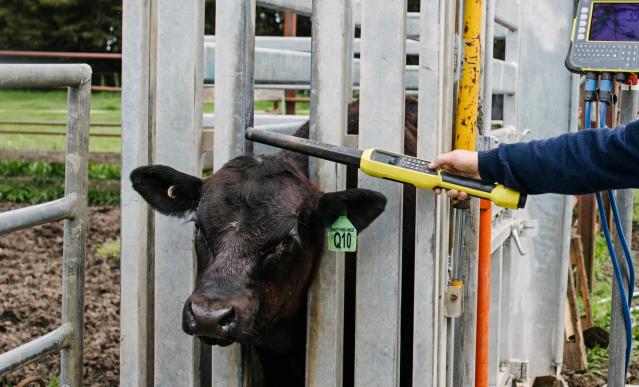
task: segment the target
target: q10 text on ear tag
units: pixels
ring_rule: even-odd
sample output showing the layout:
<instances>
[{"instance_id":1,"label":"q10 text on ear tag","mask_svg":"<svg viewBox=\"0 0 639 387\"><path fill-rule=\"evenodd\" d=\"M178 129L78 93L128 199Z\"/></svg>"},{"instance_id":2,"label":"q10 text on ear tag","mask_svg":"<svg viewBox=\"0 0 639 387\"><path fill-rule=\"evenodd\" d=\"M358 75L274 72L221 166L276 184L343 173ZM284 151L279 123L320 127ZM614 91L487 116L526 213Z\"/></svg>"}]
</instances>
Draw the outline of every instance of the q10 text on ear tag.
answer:
<instances>
[{"instance_id":1,"label":"q10 text on ear tag","mask_svg":"<svg viewBox=\"0 0 639 387\"><path fill-rule=\"evenodd\" d=\"M342 215L328 228L328 250L338 252L355 252L357 247L357 231L346 215Z\"/></svg>"}]
</instances>

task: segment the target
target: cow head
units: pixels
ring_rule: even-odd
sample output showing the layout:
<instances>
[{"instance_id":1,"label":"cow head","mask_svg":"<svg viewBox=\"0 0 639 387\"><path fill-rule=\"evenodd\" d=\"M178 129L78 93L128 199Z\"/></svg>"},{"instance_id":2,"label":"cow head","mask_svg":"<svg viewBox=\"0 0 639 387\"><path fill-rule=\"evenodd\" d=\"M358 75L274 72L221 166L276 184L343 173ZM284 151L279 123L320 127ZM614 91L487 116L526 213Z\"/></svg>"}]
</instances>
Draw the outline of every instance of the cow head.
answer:
<instances>
[{"instance_id":1,"label":"cow head","mask_svg":"<svg viewBox=\"0 0 639 387\"><path fill-rule=\"evenodd\" d=\"M360 231L367 227L384 209L386 201L384 196L374 191L358 189L323 194L307 179L294 159L280 156L260 156L244 155L231 160L211 177L203 180L161 165L141 167L132 172L131 179L134 188L157 211L170 216L188 217L195 225L194 242L198 265L196 287L183 308L183 328L186 333L197 336L207 344L227 345L233 342L274 347L280 345L272 342L297 315L305 303L307 290L325 241L325 228L333 223L341 214L346 213L353 224Z\"/></svg>"}]
</instances>

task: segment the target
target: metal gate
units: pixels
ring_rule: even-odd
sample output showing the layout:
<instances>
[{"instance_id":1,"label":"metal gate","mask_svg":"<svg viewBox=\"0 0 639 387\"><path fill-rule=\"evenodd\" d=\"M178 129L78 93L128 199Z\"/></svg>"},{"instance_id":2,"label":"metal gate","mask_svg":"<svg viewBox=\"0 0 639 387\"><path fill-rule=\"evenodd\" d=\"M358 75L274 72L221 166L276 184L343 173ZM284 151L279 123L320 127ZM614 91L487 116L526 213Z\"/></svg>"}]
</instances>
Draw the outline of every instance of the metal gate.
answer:
<instances>
[{"instance_id":1,"label":"metal gate","mask_svg":"<svg viewBox=\"0 0 639 387\"><path fill-rule=\"evenodd\" d=\"M345 135L345 109L353 88L359 87L361 128L357 146L402 151L404 94L419 92L418 157L430 159L451 147L456 85L463 47L459 40L462 1L422 0L420 13L407 13L404 1L364 0L216 0L216 37L203 42L201 23L204 16L200 2L180 2L173 0L137 0L124 2L123 176L122 321L122 385L242 386L247 375L242 347L213 348L210 360L208 350L181 332L179 310L192 289L195 276L190 227L165 217L154 217L125 179L133 168L153 162L167 164L197 176L201 170L200 153L213 151L214 168L251 148L243 139L246 126L266 124L253 114L253 84L311 89L311 136L319 141L355 146L355 139ZM382 191L389 199L386 212L360 237L357 267L354 339L354 386L397 386L401 381L417 386L452 386L454 374L464 375L456 386L474 386L474 326L471 318L456 332L451 331L446 317L451 215L449 201L425 191L417 191L416 213L412 343L402 342L401 187L360 175L358 185ZM569 234L568 197L530 198L527 212L494 211L491 310L491 385L502 384L513 378L555 373L561 366L563 307ZM487 57L483 85L485 147L520 139L524 129L531 129L531 136L546 137L575 129L575 78L564 72L563 63L572 11L572 2L500 0L485 0L487 14L484 38ZM344 386L344 256L325 253L309 295L309 323L306 372L307 386ZM256 4L312 17L313 41L296 50L273 48L274 40L254 37ZM322 161L313 161L310 174L320 188L331 192L345 186L344 169ZM202 137L201 87L204 79L215 81L216 97L214 125L210 125L211 115L204 115L206 129ZM494 36L506 41L505 58L491 59ZM504 100L503 118L490 118L493 97ZM412 344L409 375L401 373L403 351ZM406 53L420 51L420 66L406 66ZM474 280L469 277L465 299L472 314ZM528 363L528 375L517 375L509 368ZM538 239L525 238L537 220ZM467 338L462 347L455 346L454 334ZM350 39L358 26L363 26L360 40ZM202 54L215 49L215 63ZM557 89L551 101L545 83Z\"/></svg>"},{"instance_id":2,"label":"metal gate","mask_svg":"<svg viewBox=\"0 0 639 387\"><path fill-rule=\"evenodd\" d=\"M493 208L493 225L492 236L489 386L509 386L516 381L522 385L531 385L536 376L560 374L563 358L565 299L569 257L572 197L556 195L530 196L527 208L522 212ZM486 0L485 53L485 65L483 97L483 146L493 148L498 144L549 137L577 130L578 78L565 70L563 63L568 47L573 11L573 3L548 0L528 1Z\"/></svg>"},{"instance_id":3,"label":"metal gate","mask_svg":"<svg viewBox=\"0 0 639 387\"><path fill-rule=\"evenodd\" d=\"M0 65L0 88L51 88L68 87L68 112L65 175L65 197L53 201L6 212L0 214L0 235L43 224L64 219L63 264L62 326L47 334L0 355L0 377L57 351L61 351L61 366L60 385L78 387L82 385L83 359L84 273L85 269L87 216L88 159L89 123L91 90L91 69L88 65L78 64L63 65Z\"/></svg>"}]
</instances>

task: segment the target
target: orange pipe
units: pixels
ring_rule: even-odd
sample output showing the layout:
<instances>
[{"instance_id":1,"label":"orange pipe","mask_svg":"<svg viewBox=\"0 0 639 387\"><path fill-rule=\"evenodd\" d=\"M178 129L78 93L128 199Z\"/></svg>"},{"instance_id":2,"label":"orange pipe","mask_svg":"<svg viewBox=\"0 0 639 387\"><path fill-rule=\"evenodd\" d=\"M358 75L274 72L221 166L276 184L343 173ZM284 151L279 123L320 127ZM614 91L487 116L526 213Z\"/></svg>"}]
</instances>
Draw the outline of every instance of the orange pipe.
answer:
<instances>
[{"instance_id":1,"label":"orange pipe","mask_svg":"<svg viewBox=\"0 0 639 387\"><path fill-rule=\"evenodd\" d=\"M490 304L491 235L492 209L492 205L490 201L481 199L480 202L480 216L479 235L477 303L476 347L475 387L488 387L489 338Z\"/></svg>"}]
</instances>

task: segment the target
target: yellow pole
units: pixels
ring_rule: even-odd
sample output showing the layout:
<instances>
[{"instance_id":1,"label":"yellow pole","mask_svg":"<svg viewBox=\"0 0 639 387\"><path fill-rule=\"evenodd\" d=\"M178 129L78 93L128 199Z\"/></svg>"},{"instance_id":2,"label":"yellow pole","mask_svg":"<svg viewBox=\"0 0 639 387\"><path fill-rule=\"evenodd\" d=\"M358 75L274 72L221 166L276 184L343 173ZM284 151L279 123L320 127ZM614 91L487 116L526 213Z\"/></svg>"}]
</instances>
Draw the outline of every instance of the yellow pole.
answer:
<instances>
[{"instance_id":1,"label":"yellow pole","mask_svg":"<svg viewBox=\"0 0 639 387\"><path fill-rule=\"evenodd\" d=\"M476 150L476 140L478 105L481 65L481 43L480 39L481 33L483 9L482 0L465 0L464 11L464 31L463 35L464 45L464 55L462 75L459 85L458 100L458 107L455 126L455 138L454 145L455 149Z\"/></svg>"},{"instance_id":2,"label":"yellow pole","mask_svg":"<svg viewBox=\"0 0 639 387\"><path fill-rule=\"evenodd\" d=\"M459 85L454 145L455 149L475 150L477 139L477 122L481 67L481 33L483 14L483 0L465 0L464 9L464 29L463 34L464 46L464 56L461 79ZM488 344L490 303L485 301L490 299L490 281L491 203L482 200L480 214L477 259L478 282L477 287L477 319L475 329L475 387L488 387L488 363L489 351ZM476 254L473 247L470 254ZM471 212L471 217L477 216Z\"/></svg>"}]
</instances>

